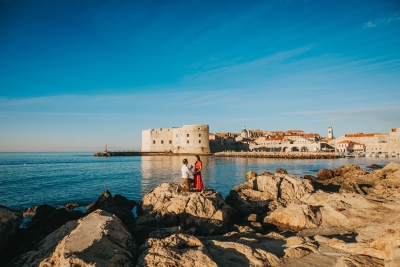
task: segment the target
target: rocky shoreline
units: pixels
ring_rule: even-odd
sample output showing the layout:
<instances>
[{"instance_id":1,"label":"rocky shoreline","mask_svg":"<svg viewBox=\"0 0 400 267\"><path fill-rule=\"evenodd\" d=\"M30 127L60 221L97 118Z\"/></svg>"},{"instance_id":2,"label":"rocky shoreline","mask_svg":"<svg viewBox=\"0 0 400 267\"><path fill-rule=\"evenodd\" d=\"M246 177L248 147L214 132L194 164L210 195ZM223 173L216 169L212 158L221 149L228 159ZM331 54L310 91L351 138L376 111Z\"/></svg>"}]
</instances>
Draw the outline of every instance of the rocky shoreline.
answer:
<instances>
[{"instance_id":1,"label":"rocky shoreline","mask_svg":"<svg viewBox=\"0 0 400 267\"><path fill-rule=\"evenodd\" d=\"M333 170L322 169L314 176L296 177L279 168L274 173L266 171L260 174L249 172L241 184L234 187L224 200L216 190L208 189L204 192L175 192L176 184L164 183L147 193L139 203L105 190L94 203L87 206L87 212L63 208L59 209L46 205L33 208L25 214L33 216L26 228L19 228L23 219L23 213L0 205L0 260L3 266L223 266L349 266L400 266L400 164L393 162L378 170L366 172L355 165L345 165ZM132 211L136 206L138 217L134 216Z\"/></svg>"}]
</instances>

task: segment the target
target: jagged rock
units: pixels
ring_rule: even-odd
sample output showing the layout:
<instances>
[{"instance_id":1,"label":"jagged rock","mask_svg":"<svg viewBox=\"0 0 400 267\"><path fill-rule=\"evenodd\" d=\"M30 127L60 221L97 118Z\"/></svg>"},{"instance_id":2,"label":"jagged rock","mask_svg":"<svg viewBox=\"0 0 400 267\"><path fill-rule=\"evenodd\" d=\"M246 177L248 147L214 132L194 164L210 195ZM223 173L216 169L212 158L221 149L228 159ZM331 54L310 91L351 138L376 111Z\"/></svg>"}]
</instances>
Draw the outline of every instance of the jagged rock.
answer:
<instances>
[{"instance_id":1,"label":"jagged rock","mask_svg":"<svg viewBox=\"0 0 400 267\"><path fill-rule=\"evenodd\" d=\"M348 165L341 166L338 168L331 171L336 175L334 176L349 177L355 177L366 174L366 172L362 170L359 166L351 164L346 164Z\"/></svg>"},{"instance_id":2,"label":"jagged rock","mask_svg":"<svg viewBox=\"0 0 400 267\"><path fill-rule=\"evenodd\" d=\"M279 208L272 212L264 218L264 223L270 223L285 229L289 229L295 231L299 231L304 229L315 228L319 226L322 222L322 218L321 213L318 206L310 206L312 205L290 203L287 207L283 208Z\"/></svg>"},{"instance_id":3,"label":"jagged rock","mask_svg":"<svg viewBox=\"0 0 400 267\"><path fill-rule=\"evenodd\" d=\"M16 230L20 225L23 219L23 216L21 212L17 210L12 209L5 206L0 205L0 252L1 252L4 246L9 240L13 235Z\"/></svg>"},{"instance_id":4,"label":"jagged rock","mask_svg":"<svg viewBox=\"0 0 400 267\"><path fill-rule=\"evenodd\" d=\"M132 234L135 225L135 219L132 211L135 206L137 206L136 202L128 199L123 196L117 194L112 196L110 192L106 189L99 197L95 202L87 206L88 213L92 212L98 209L101 209L117 216L125 225Z\"/></svg>"},{"instance_id":5,"label":"jagged rock","mask_svg":"<svg viewBox=\"0 0 400 267\"><path fill-rule=\"evenodd\" d=\"M283 246L287 248L284 250L285 254L284 258L301 258L312 253L318 253L318 246L314 243L308 238L298 237L299 236L294 236L286 239L286 244Z\"/></svg>"},{"instance_id":6,"label":"jagged rock","mask_svg":"<svg viewBox=\"0 0 400 267\"><path fill-rule=\"evenodd\" d=\"M193 236L182 234L176 234L163 239L159 239L149 238L146 242L140 249L140 254L137 266L229 266L233 267L240 266L278 266L281 262L278 256L283 256L283 250L278 248L282 246L285 242L283 240L266 237L251 233L249 234L239 235L235 234L222 236L212 236L205 238L198 238Z\"/></svg>"},{"instance_id":7,"label":"jagged rock","mask_svg":"<svg viewBox=\"0 0 400 267\"><path fill-rule=\"evenodd\" d=\"M383 260L368 256L364 255L350 255L346 256L343 256L339 258L335 265L335 267L384 267L385 265Z\"/></svg>"},{"instance_id":8,"label":"jagged rock","mask_svg":"<svg viewBox=\"0 0 400 267\"><path fill-rule=\"evenodd\" d=\"M317 176L320 179L329 179L334 177L334 175L333 171L326 169L323 168L318 171Z\"/></svg>"},{"instance_id":9,"label":"jagged rock","mask_svg":"<svg viewBox=\"0 0 400 267\"><path fill-rule=\"evenodd\" d=\"M67 210L71 210L75 208L75 207L79 207L79 204L77 203L67 203L65 206L65 207Z\"/></svg>"},{"instance_id":10,"label":"jagged rock","mask_svg":"<svg viewBox=\"0 0 400 267\"><path fill-rule=\"evenodd\" d=\"M253 178L256 177L257 177L257 173L254 172L254 171L250 171L246 173L246 179L248 179L248 180Z\"/></svg>"},{"instance_id":11,"label":"jagged rock","mask_svg":"<svg viewBox=\"0 0 400 267\"><path fill-rule=\"evenodd\" d=\"M139 257L137 265L138 267L143 266L149 267L154 266L205 266L203 267L212 266L218 266L214 261L201 241L196 237L183 234L176 234L163 239L151 238L146 241L144 245L140 248L141 254Z\"/></svg>"},{"instance_id":12,"label":"jagged rock","mask_svg":"<svg viewBox=\"0 0 400 267\"><path fill-rule=\"evenodd\" d=\"M282 168L277 168L279 169L276 169L275 173L283 174L287 174L287 171L286 170Z\"/></svg>"},{"instance_id":13,"label":"jagged rock","mask_svg":"<svg viewBox=\"0 0 400 267\"><path fill-rule=\"evenodd\" d=\"M273 175L263 176L257 177L233 188L230 193L226 198L226 202L238 211L241 217L251 214L258 214L264 217L266 212L270 211L269 205L275 201L278 201L283 204L288 203L293 200L301 198L303 195L315 191L310 181L285 174L276 174ZM274 203L273 205L277 207L281 204Z\"/></svg>"},{"instance_id":14,"label":"jagged rock","mask_svg":"<svg viewBox=\"0 0 400 267\"><path fill-rule=\"evenodd\" d=\"M97 210L85 217L77 221L71 221L66 224L45 238L39 245L37 251L31 251L23 255L15 262L14 266L39 266L43 267L58 266L79 266L83 267L96 266L133 266L135 254L135 245L130 234L124 225L116 216L101 210Z\"/></svg>"},{"instance_id":15,"label":"jagged rock","mask_svg":"<svg viewBox=\"0 0 400 267\"><path fill-rule=\"evenodd\" d=\"M35 214L32 218L31 221L26 224L28 230L34 233L37 237L36 241L40 241L41 239L57 229L69 221L74 220L80 219L83 215L82 211L76 210L68 211L64 208L57 209L48 205L42 205L34 208Z\"/></svg>"},{"instance_id":16,"label":"jagged rock","mask_svg":"<svg viewBox=\"0 0 400 267\"><path fill-rule=\"evenodd\" d=\"M224 202L219 193L214 190L207 190L203 193L197 192L183 192L177 193L175 190L177 184L163 183L143 197L138 210L139 217L135 224L141 225L153 223L153 226L163 226L165 227L180 226L185 230L193 227L197 228L198 234L209 235L222 234L227 232L230 226L236 218L237 214L235 210Z\"/></svg>"}]
</instances>

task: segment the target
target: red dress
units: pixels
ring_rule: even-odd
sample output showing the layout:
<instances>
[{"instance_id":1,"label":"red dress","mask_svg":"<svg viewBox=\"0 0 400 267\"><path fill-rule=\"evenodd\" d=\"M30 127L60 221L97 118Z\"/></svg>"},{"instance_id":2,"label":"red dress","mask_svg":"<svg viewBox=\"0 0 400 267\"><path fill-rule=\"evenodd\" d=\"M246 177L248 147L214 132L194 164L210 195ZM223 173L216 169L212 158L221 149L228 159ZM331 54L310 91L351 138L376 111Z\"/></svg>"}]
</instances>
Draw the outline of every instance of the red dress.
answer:
<instances>
[{"instance_id":1,"label":"red dress","mask_svg":"<svg viewBox=\"0 0 400 267\"><path fill-rule=\"evenodd\" d=\"M195 174L194 175L194 189L201 191L204 190L204 186L202 181L201 172L201 171ZM195 166L195 172L201 169L202 165L202 162L200 161L196 161Z\"/></svg>"}]
</instances>

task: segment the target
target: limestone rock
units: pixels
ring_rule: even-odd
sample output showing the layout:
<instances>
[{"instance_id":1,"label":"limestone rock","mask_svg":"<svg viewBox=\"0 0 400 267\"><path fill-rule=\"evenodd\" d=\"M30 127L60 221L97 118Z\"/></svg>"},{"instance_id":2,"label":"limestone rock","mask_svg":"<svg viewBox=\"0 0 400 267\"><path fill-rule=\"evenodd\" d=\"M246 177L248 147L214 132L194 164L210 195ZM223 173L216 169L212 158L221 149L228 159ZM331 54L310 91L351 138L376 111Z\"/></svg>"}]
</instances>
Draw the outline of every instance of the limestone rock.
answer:
<instances>
[{"instance_id":1,"label":"limestone rock","mask_svg":"<svg viewBox=\"0 0 400 267\"><path fill-rule=\"evenodd\" d=\"M318 171L317 176L320 179L329 179L334 177L334 175L333 171L326 169L323 168Z\"/></svg>"},{"instance_id":2,"label":"limestone rock","mask_svg":"<svg viewBox=\"0 0 400 267\"><path fill-rule=\"evenodd\" d=\"M334 176L349 177L353 177L366 174L366 172L362 170L359 166L352 164L346 164L348 165L341 166L338 168L333 170L333 173L336 175Z\"/></svg>"},{"instance_id":3,"label":"limestone rock","mask_svg":"<svg viewBox=\"0 0 400 267\"><path fill-rule=\"evenodd\" d=\"M246 173L246 178L247 180L257 177L257 173L254 172L254 171L250 171Z\"/></svg>"},{"instance_id":4,"label":"limestone rock","mask_svg":"<svg viewBox=\"0 0 400 267\"><path fill-rule=\"evenodd\" d=\"M129 200L123 196L117 194L112 196L110 192L106 189L99 197L95 202L87 206L88 213L92 212L98 209L101 209L115 215L124 223L128 230L132 232L135 226L135 219L132 210L137 204L134 200Z\"/></svg>"},{"instance_id":5,"label":"limestone rock","mask_svg":"<svg viewBox=\"0 0 400 267\"><path fill-rule=\"evenodd\" d=\"M15 266L40 266L45 267L56 266L79 266L83 267L96 266L132 266L134 262L134 257L135 245L130 234L124 225L116 216L101 210L97 210L85 217L77 221L72 221L63 226L45 238L39 245L38 250L29 252L21 256Z\"/></svg>"},{"instance_id":6,"label":"limestone rock","mask_svg":"<svg viewBox=\"0 0 400 267\"><path fill-rule=\"evenodd\" d=\"M236 218L237 214L235 210L224 202L219 193L214 190L207 190L203 193L197 192L183 192L177 193L175 190L177 184L163 183L143 197L138 210L139 217L136 224L139 225L147 224L152 221L154 226L161 226L165 227L180 226L185 230L194 227L198 230L198 234L207 235L223 234L227 232L230 226ZM145 219L141 219L144 215Z\"/></svg>"},{"instance_id":7,"label":"limestone rock","mask_svg":"<svg viewBox=\"0 0 400 267\"><path fill-rule=\"evenodd\" d=\"M176 234L163 239L151 238L146 241L144 245L140 248L141 254L139 257L137 265L139 267L144 266L148 267L155 266L186 266L190 267L195 266L202 266L207 267L218 266L214 261L201 241L196 237L183 234Z\"/></svg>"},{"instance_id":8,"label":"limestone rock","mask_svg":"<svg viewBox=\"0 0 400 267\"><path fill-rule=\"evenodd\" d=\"M140 254L137 266L229 266L233 267L246 266L278 266L282 261L278 258L283 256L283 251L277 247L282 247L285 241L250 233L245 234L233 234L221 236L211 236L204 238L198 238L190 235L180 234L176 234L163 239L158 239L150 238L140 249Z\"/></svg>"},{"instance_id":9,"label":"limestone rock","mask_svg":"<svg viewBox=\"0 0 400 267\"><path fill-rule=\"evenodd\" d=\"M310 181L286 174L276 174L273 175L259 176L233 188L230 192L226 199L226 202L238 211L241 217L250 215L251 214L258 214L263 216L270 210L269 206L272 202L277 201L284 204L300 198L304 195L314 191L314 189ZM272 204L277 207L281 205L277 203Z\"/></svg>"},{"instance_id":10,"label":"limestone rock","mask_svg":"<svg viewBox=\"0 0 400 267\"><path fill-rule=\"evenodd\" d=\"M335 267L384 267L385 265L383 260L364 255L351 255L347 256L344 256L338 259L338 260L335 265Z\"/></svg>"},{"instance_id":11,"label":"limestone rock","mask_svg":"<svg viewBox=\"0 0 400 267\"><path fill-rule=\"evenodd\" d=\"M20 211L16 210L0 205L0 252L1 252L4 246L9 240L13 235L16 230L20 225L23 219L22 213Z\"/></svg>"},{"instance_id":12,"label":"limestone rock","mask_svg":"<svg viewBox=\"0 0 400 267\"><path fill-rule=\"evenodd\" d=\"M287 171L286 170L282 168L277 168L279 169L276 169L275 173L283 174L287 174Z\"/></svg>"},{"instance_id":13,"label":"limestone rock","mask_svg":"<svg viewBox=\"0 0 400 267\"><path fill-rule=\"evenodd\" d=\"M312 205L290 203L287 207L278 209L272 212L264 218L264 223L270 223L285 229L289 229L295 231L299 231L304 229L315 228L321 224L322 220L322 216L318 206L310 206Z\"/></svg>"}]
</instances>

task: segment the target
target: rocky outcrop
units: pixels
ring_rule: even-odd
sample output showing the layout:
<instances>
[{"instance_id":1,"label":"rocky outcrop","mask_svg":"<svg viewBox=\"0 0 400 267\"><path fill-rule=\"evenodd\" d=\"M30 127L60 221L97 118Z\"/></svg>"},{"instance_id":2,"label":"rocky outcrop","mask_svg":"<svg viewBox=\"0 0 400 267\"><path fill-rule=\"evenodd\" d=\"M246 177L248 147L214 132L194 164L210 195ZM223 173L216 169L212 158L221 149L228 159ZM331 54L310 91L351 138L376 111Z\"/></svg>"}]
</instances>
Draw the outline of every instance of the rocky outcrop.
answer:
<instances>
[{"instance_id":1,"label":"rocky outcrop","mask_svg":"<svg viewBox=\"0 0 400 267\"><path fill-rule=\"evenodd\" d=\"M226 203L230 205L237 210L241 217L251 214L258 214L263 217L264 217L266 213L277 208L277 207L284 206L292 201L300 198L305 194L313 192L314 189L310 181L298 178L291 175L276 173L272 175L265 175L256 177L244 183L233 188L230 192L226 199Z\"/></svg>"},{"instance_id":2,"label":"rocky outcrop","mask_svg":"<svg viewBox=\"0 0 400 267\"><path fill-rule=\"evenodd\" d=\"M131 233L135 227L135 219L132 211L135 206L137 206L136 202L128 199L123 196L117 194L112 196L110 192L106 189L99 197L95 202L87 206L87 212L89 213L99 209L106 211L115 215L122 221Z\"/></svg>"},{"instance_id":3,"label":"rocky outcrop","mask_svg":"<svg viewBox=\"0 0 400 267\"><path fill-rule=\"evenodd\" d=\"M317 177L320 179L329 179L334 177L334 173L330 170L326 169L320 169L317 174Z\"/></svg>"},{"instance_id":4,"label":"rocky outcrop","mask_svg":"<svg viewBox=\"0 0 400 267\"><path fill-rule=\"evenodd\" d=\"M140 254L137 266L233 266L278 266L283 261L272 252L274 252L283 257L284 253L282 249L277 249L273 246L281 247L285 243L283 240L266 237L258 234L244 234L230 233L230 235L202 237L196 237L191 235L179 234L172 235L163 239L150 238L146 242L140 249Z\"/></svg>"},{"instance_id":5,"label":"rocky outcrop","mask_svg":"<svg viewBox=\"0 0 400 267\"><path fill-rule=\"evenodd\" d=\"M1 252L4 246L9 240L13 235L15 233L16 229L18 229L23 219L22 213L20 211L16 210L0 205L0 252Z\"/></svg>"},{"instance_id":6,"label":"rocky outcrop","mask_svg":"<svg viewBox=\"0 0 400 267\"><path fill-rule=\"evenodd\" d=\"M22 255L14 264L14 266L79 266L83 267L96 266L133 266L135 255L135 245L130 234L122 222L116 216L101 210L96 210L87 216L77 221L73 221L69 222L48 236L39 244L38 249Z\"/></svg>"},{"instance_id":7,"label":"rocky outcrop","mask_svg":"<svg viewBox=\"0 0 400 267\"><path fill-rule=\"evenodd\" d=\"M388 197L399 192L400 184L400 175L399 166L400 164L392 162L383 168L382 169L370 172L366 172L358 166L350 164L332 170L322 169L318 172L318 179L312 179L312 177L306 176L304 178L311 180L315 188L330 192L351 193L355 193L363 195L372 195L384 197Z\"/></svg>"},{"instance_id":8,"label":"rocky outcrop","mask_svg":"<svg viewBox=\"0 0 400 267\"><path fill-rule=\"evenodd\" d=\"M257 173L253 171L250 171L246 173L246 179L251 179L257 176Z\"/></svg>"},{"instance_id":9,"label":"rocky outcrop","mask_svg":"<svg viewBox=\"0 0 400 267\"><path fill-rule=\"evenodd\" d=\"M203 193L197 192L175 192L176 184L163 183L143 197L138 210L139 217L136 223L138 226L143 225L165 227L180 226L186 230L194 227L196 230L196 234L209 235L223 234L227 232L237 215L236 211L232 207L228 206L216 190L207 190Z\"/></svg>"},{"instance_id":10,"label":"rocky outcrop","mask_svg":"<svg viewBox=\"0 0 400 267\"><path fill-rule=\"evenodd\" d=\"M37 236L37 242L43 238L63 225L69 221L78 219L83 217L83 213L78 210L73 210L69 211L64 208L57 209L51 206L45 204L45 205L38 206L26 211L34 214L31 221L26 224L28 230L33 234Z\"/></svg>"}]
</instances>

